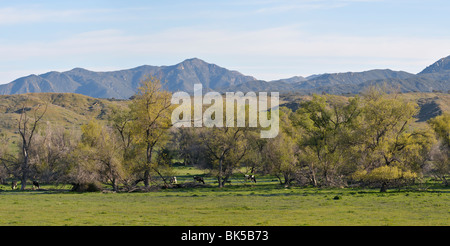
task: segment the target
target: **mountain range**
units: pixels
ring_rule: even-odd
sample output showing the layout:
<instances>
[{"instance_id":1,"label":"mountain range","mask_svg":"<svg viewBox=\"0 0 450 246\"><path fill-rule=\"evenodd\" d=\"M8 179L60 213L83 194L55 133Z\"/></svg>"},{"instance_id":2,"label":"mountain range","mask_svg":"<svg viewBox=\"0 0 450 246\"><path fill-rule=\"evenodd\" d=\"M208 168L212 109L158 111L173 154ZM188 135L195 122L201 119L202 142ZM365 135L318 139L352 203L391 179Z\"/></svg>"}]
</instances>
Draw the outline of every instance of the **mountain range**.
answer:
<instances>
[{"instance_id":1,"label":"mountain range","mask_svg":"<svg viewBox=\"0 0 450 246\"><path fill-rule=\"evenodd\" d=\"M165 89L173 92L178 91L192 92L194 84L199 83L203 85L204 90L212 90L221 92L232 91L240 91L244 92L251 91L278 91L282 93L292 93L305 94L317 93L340 94L354 94L360 92L370 85L381 85L385 84L402 92L428 92L439 91L446 92L450 91L450 56L439 60L427 67L421 73L415 74L387 69L377 69L361 72L330 73L314 75L307 77L297 76L290 78L268 81L258 80L254 77L245 75L237 71L232 71L214 64L209 63L197 58L188 59L175 65L167 66L155 66L145 65L130 69L106 72L95 72L80 68L75 68L69 71L61 72L54 71L38 75L31 75L19 78L7 84L0 85L0 95L6 95L41 92L59 92L76 93L97 98L107 98L126 99L134 95L141 81L149 76L157 77L164 83Z\"/></svg>"}]
</instances>

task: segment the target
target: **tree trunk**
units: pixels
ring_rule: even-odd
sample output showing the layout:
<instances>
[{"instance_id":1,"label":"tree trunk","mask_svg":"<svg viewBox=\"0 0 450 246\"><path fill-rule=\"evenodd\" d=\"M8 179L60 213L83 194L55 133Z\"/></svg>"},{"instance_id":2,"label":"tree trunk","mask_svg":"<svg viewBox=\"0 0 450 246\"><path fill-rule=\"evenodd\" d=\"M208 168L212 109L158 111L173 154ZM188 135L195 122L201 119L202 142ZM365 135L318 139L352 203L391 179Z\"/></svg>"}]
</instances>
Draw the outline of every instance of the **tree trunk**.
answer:
<instances>
[{"instance_id":1,"label":"tree trunk","mask_svg":"<svg viewBox=\"0 0 450 246\"><path fill-rule=\"evenodd\" d=\"M314 168L314 163L310 163L312 164L308 165L310 173L310 179L313 186L313 187L317 187L317 183L316 174Z\"/></svg>"},{"instance_id":2,"label":"tree trunk","mask_svg":"<svg viewBox=\"0 0 450 246\"><path fill-rule=\"evenodd\" d=\"M145 170L144 175L144 180L143 178L144 182L144 186L146 187L149 187L149 181L150 177L149 179L150 174L149 170Z\"/></svg>"},{"instance_id":3,"label":"tree trunk","mask_svg":"<svg viewBox=\"0 0 450 246\"><path fill-rule=\"evenodd\" d=\"M289 174L284 174L284 185L285 187L289 187L290 186L290 182L291 180Z\"/></svg>"},{"instance_id":4,"label":"tree trunk","mask_svg":"<svg viewBox=\"0 0 450 246\"><path fill-rule=\"evenodd\" d=\"M163 181L164 183L164 185L167 189L169 186L169 184L166 178L159 172L157 168L153 168L153 169L159 176Z\"/></svg>"},{"instance_id":5,"label":"tree trunk","mask_svg":"<svg viewBox=\"0 0 450 246\"><path fill-rule=\"evenodd\" d=\"M218 178L219 188L221 188L225 185L223 185L222 174L222 158L220 158L219 161L219 173Z\"/></svg>"},{"instance_id":6,"label":"tree trunk","mask_svg":"<svg viewBox=\"0 0 450 246\"><path fill-rule=\"evenodd\" d=\"M282 179L280 175L274 175L276 176L278 180L280 185L283 185L283 183Z\"/></svg>"},{"instance_id":7,"label":"tree trunk","mask_svg":"<svg viewBox=\"0 0 450 246\"><path fill-rule=\"evenodd\" d=\"M24 171L21 178L21 188L22 192L24 189L25 191L26 185L27 176L26 171Z\"/></svg>"},{"instance_id":8,"label":"tree trunk","mask_svg":"<svg viewBox=\"0 0 450 246\"><path fill-rule=\"evenodd\" d=\"M316 176L314 170L311 170L311 180L313 187L317 187L317 181Z\"/></svg>"},{"instance_id":9,"label":"tree trunk","mask_svg":"<svg viewBox=\"0 0 450 246\"><path fill-rule=\"evenodd\" d=\"M22 165L22 169L21 186L21 190L25 190L26 186L26 182L28 177L28 152L26 148L27 147L23 147L23 153L24 159Z\"/></svg>"},{"instance_id":10,"label":"tree trunk","mask_svg":"<svg viewBox=\"0 0 450 246\"><path fill-rule=\"evenodd\" d=\"M144 173L144 183L145 187L149 187L150 171L151 162L152 156L152 146L149 141L147 144L146 157L146 169ZM147 139L149 135L149 132L147 129Z\"/></svg>"},{"instance_id":11,"label":"tree trunk","mask_svg":"<svg viewBox=\"0 0 450 246\"><path fill-rule=\"evenodd\" d=\"M117 191L116 179L114 178L113 177L111 181L112 183L112 187L113 191Z\"/></svg>"},{"instance_id":12,"label":"tree trunk","mask_svg":"<svg viewBox=\"0 0 450 246\"><path fill-rule=\"evenodd\" d=\"M224 187L228 180L229 176L227 175L224 177L220 179L222 180L219 180L219 184L220 182L219 186L220 188Z\"/></svg>"},{"instance_id":13,"label":"tree trunk","mask_svg":"<svg viewBox=\"0 0 450 246\"><path fill-rule=\"evenodd\" d=\"M387 192L387 183L385 182L383 182L381 188L380 187L380 192Z\"/></svg>"}]
</instances>

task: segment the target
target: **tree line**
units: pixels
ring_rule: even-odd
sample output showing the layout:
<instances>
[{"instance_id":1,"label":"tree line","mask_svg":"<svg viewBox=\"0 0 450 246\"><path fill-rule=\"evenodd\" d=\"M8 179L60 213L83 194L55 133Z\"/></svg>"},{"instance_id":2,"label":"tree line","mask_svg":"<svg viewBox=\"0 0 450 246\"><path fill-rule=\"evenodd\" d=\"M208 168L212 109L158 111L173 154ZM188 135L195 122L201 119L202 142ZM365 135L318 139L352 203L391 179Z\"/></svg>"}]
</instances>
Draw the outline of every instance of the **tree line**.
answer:
<instances>
[{"instance_id":1,"label":"tree line","mask_svg":"<svg viewBox=\"0 0 450 246\"><path fill-rule=\"evenodd\" d=\"M82 191L97 190L103 185L109 185L113 191L141 188L147 189L155 185L169 187L174 173L173 160L179 160L184 165L192 165L207 170L209 175L215 178L219 187L223 187L235 173L245 168L247 174L271 175L277 178L282 185L288 186L292 185L325 187L372 186L384 191L390 187L399 187L413 183L425 176L432 176L448 185L447 177L450 173L450 114L445 114L429 120L427 124L417 125L414 117L418 112L418 105L377 88L371 88L357 96L349 98L330 95L313 95L312 100L304 101L295 112L283 106L279 108L280 130L276 138L260 138L259 128L251 127L171 127L171 113L174 107L171 103L171 93L163 90L161 82L155 78L151 77L142 82L136 95L132 97L125 108L113 108L106 124L94 119L82 126L80 131L71 131L59 126L46 125L42 122L47 107L43 104L27 110L23 106L17 125L20 140L12 151L10 140L3 135L0 139L0 179L5 180L20 180L22 190L26 189L27 181L38 180L43 183L72 184L74 190Z\"/></svg>"}]
</instances>

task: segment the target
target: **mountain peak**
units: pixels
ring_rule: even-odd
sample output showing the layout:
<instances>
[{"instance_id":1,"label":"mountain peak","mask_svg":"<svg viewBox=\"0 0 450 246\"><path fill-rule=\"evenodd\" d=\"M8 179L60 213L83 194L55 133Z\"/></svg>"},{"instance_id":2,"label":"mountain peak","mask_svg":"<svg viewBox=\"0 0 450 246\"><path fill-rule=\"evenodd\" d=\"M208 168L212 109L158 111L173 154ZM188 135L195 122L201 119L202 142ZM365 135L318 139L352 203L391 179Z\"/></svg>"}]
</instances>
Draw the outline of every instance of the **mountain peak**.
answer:
<instances>
[{"instance_id":1,"label":"mountain peak","mask_svg":"<svg viewBox=\"0 0 450 246\"><path fill-rule=\"evenodd\" d=\"M189 58L184 60L183 62L204 62L207 63L201 59L200 59L196 57L192 57L194 58Z\"/></svg>"},{"instance_id":2,"label":"mountain peak","mask_svg":"<svg viewBox=\"0 0 450 246\"><path fill-rule=\"evenodd\" d=\"M450 71L450 56L448 56L443 58L442 58L437 61L423 70L423 71L418 74L420 74L437 73L446 71Z\"/></svg>"},{"instance_id":3,"label":"mountain peak","mask_svg":"<svg viewBox=\"0 0 450 246\"><path fill-rule=\"evenodd\" d=\"M198 58L189 58L171 67L175 67L179 69L183 70L187 67L188 68L194 68L207 67L212 64L210 64Z\"/></svg>"},{"instance_id":4,"label":"mountain peak","mask_svg":"<svg viewBox=\"0 0 450 246\"><path fill-rule=\"evenodd\" d=\"M198 65L203 64L209 64L203 60L202 60L198 58L194 57L195 58L191 58L187 59L180 63L181 64L194 64Z\"/></svg>"}]
</instances>

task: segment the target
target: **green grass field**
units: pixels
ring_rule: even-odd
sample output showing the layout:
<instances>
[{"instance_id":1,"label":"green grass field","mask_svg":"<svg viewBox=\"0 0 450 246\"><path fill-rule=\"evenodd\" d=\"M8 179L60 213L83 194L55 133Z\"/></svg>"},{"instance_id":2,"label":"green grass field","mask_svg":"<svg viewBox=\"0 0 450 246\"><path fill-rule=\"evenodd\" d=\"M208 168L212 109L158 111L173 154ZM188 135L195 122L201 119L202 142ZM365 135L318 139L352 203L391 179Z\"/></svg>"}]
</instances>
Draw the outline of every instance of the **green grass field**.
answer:
<instances>
[{"instance_id":1,"label":"green grass field","mask_svg":"<svg viewBox=\"0 0 450 246\"><path fill-rule=\"evenodd\" d=\"M293 187L285 188L270 178L262 179L256 184L246 183L242 180L234 179L232 183L221 189L215 187L214 179L208 177L206 181L211 187L166 189L143 193L77 193L66 191L60 186L58 191L49 186L44 186L42 190L12 191L8 186L0 186L0 225L58 225L129 226L133 225L142 226L164 225L169 226L259 226L309 226L336 225L340 226L361 225L384 225L431 226L450 225L450 189L436 186L421 191L417 189L403 190L392 189L385 193L379 193L377 189L326 189ZM199 174L199 170L186 168L186 173ZM189 182L187 174L178 182Z\"/></svg>"}]
</instances>

